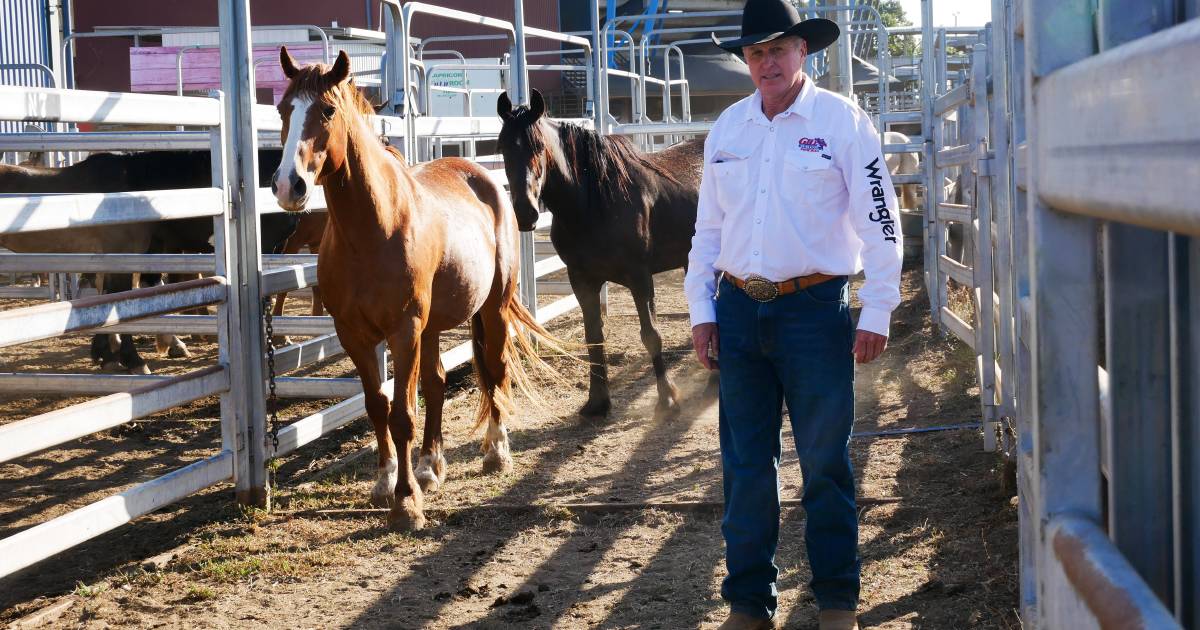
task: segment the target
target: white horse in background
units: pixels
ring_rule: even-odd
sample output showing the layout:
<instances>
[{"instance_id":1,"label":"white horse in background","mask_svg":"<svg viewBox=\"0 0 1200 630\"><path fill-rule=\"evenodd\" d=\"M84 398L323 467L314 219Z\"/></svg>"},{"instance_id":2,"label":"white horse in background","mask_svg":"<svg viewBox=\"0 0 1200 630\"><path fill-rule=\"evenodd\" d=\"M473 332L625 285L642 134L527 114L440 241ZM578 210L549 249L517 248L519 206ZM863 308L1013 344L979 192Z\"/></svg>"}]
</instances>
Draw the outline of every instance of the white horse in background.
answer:
<instances>
[{"instance_id":1,"label":"white horse in background","mask_svg":"<svg viewBox=\"0 0 1200 630\"><path fill-rule=\"evenodd\" d=\"M920 169L920 158L919 153L911 152L909 153L892 153L886 154L886 162L890 174L894 176L900 174L917 174ZM917 184L896 185L901 208L915 211L918 207L918 193ZM892 131L885 131L884 136L884 144L910 144L910 138L904 134Z\"/></svg>"}]
</instances>

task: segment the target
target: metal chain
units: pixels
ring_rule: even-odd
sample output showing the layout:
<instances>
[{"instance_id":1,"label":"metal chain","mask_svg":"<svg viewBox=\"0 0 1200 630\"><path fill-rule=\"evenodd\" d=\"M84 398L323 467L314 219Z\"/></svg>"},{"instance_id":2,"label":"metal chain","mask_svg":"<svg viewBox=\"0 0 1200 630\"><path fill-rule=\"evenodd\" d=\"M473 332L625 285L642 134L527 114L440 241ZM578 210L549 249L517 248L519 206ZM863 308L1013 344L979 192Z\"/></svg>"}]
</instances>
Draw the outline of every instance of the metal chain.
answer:
<instances>
[{"instance_id":1,"label":"metal chain","mask_svg":"<svg viewBox=\"0 0 1200 630\"><path fill-rule=\"evenodd\" d=\"M267 411L270 423L269 435L273 449L273 453L278 451L279 442L278 435L279 428L278 409L278 401L276 389L275 355L273 339L273 316L271 310L271 297L263 297L263 318L265 325L265 342L267 358L268 382Z\"/></svg>"}]
</instances>

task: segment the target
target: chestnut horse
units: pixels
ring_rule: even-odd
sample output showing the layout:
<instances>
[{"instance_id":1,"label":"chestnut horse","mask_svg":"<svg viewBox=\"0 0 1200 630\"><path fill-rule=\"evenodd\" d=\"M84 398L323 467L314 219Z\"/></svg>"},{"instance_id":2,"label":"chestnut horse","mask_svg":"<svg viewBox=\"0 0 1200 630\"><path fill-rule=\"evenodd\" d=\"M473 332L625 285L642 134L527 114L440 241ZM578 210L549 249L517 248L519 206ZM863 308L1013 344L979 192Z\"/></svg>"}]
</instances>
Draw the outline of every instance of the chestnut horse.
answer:
<instances>
[{"instance_id":1,"label":"chestnut horse","mask_svg":"<svg viewBox=\"0 0 1200 630\"><path fill-rule=\"evenodd\" d=\"M504 120L498 141L521 230L533 230L542 204L554 215L550 236L556 251L565 263L569 280L582 312L590 365L589 398L579 413L586 417L605 417L611 409L599 292L606 281L617 282L630 290L639 317L641 338L650 356L656 378L658 397L657 413L668 418L679 413L679 393L668 374L662 352L662 339L657 329L653 274L686 266L695 227L697 202L703 162L703 140L689 140L652 154L642 154L626 137L602 135L574 124L556 122L545 117L545 101L539 92L533 89L530 107L514 108L506 92L498 98L498 114Z\"/></svg>"},{"instance_id":2,"label":"chestnut horse","mask_svg":"<svg viewBox=\"0 0 1200 630\"><path fill-rule=\"evenodd\" d=\"M303 248L307 246L311 254L319 254L320 243L324 233L327 219L324 213L313 213L303 215L297 224L294 232L287 240L283 246L281 253L287 255L300 253ZM324 312L321 301L319 284L311 287L312 295L311 316L322 316ZM287 292L277 294L273 312L274 317L284 315L284 308Z\"/></svg>"},{"instance_id":3,"label":"chestnut horse","mask_svg":"<svg viewBox=\"0 0 1200 630\"><path fill-rule=\"evenodd\" d=\"M470 321L475 370L481 391L478 424L488 424L482 445L484 474L511 470L512 463L505 421L511 411L511 385L530 391L521 356L539 361L525 334L509 334L521 328L555 345L516 297L519 259L518 233L509 199L482 167L461 158L447 158L412 167L374 135L367 116L374 112L349 78L350 60L343 50L332 67L321 64L298 67L284 46L280 51L281 66L290 82L278 106L283 123L284 158L271 184L280 205L289 211L302 211L314 186L323 185L329 219L319 248L318 275L324 306L333 319L339 340L358 370L379 447L379 476L371 497L376 504L392 505L387 524L394 529L413 530L424 526L423 492L438 488L447 475L441 428L446 376L439 355L439 333ZM418 377L426 403L424 437L415 474L410 461ZM394 357L394 391L390 403L377 369L374 348L386 340Z\"/></svg>"}]
</instances>

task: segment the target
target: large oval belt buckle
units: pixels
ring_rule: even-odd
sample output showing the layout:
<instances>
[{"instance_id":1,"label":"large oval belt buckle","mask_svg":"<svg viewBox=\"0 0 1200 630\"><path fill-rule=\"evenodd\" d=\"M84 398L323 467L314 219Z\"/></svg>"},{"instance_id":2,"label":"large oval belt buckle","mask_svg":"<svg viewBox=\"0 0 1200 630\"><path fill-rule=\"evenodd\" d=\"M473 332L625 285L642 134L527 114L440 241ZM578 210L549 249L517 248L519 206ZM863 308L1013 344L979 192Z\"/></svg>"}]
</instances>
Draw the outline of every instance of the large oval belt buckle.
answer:
<instances>
[{"instance_id":1,"label":"large oval belt buckle","mask_svg":"<svg viewBox=\"0 0 1200 630\"><path fill-rule=\"evenodd\" d=\"M743 289L746 294L753 299L760 302L768 302L774 300L779 294L779 290L776 284L761 276L755 275L751 275L745 281Z\"/></svg>"}]
</instances>

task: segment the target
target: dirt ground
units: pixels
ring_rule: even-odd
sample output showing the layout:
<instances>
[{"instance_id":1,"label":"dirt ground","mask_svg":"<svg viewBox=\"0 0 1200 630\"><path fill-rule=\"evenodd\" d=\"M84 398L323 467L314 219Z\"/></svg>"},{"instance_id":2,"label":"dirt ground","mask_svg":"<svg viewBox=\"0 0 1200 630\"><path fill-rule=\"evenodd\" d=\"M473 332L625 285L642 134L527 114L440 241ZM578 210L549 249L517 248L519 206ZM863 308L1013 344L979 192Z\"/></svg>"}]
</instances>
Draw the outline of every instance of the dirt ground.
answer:
<instances>
[{"instance_id":1,"label":"dirt ground","mask_svg":"<svg viewBox=\"0 0 1200 630\"><path fill-rule=\"evenodd\" d=\"M503 476L481 476L479 437L471 432L476 401L469 376L459 371L446 416L449 479L439 492L426 497L430 526L413 536L388 532L382 514L316 515L316 509L366 508L375 465L373 455L330 470L329 465L373 442L366 420L358 420L281 461L276 512L238 509L227 485L200 493L0 582L0 623L8 623L56 602L65 602L52 627L325 628L715 628L726 613L717 591L724 572L719 513L713 509L564 509L561 504L721 501L715 383L692 359L680 271L659 277L658 308L671 371L684 394L684 412L674 420L655 420L653 377L637 334L636 315L625 289L611 290L607 328L615 409L607 422L585 422L574 413L586 396L586 368L575 361L551 359L567 383L542 382L546 403L524 408L510 428L515 468ZM1017 628L1017 511L999 488L999 459L982 451L978 430L955 430L884 437L860 436L851 442L859 487L863 570L860 618L865 628ZM0 466L0 538L216 452L219 442L217 399L208 399ZM919 273L908 272L888 351L878 362L858 369L857 433L977 422L979 414L973 356L963 345L932 333ZM816 606L806 586L809 576L803 544L803 509L784 512L780 548L780 628L815 628ZM73 337L0 352L0 370L89 371L85 338ZM173 361L155 355L147 338L143 352L157 373L181 373L215 361L213 345L195 342L191 361ZM67 398L0 398L0 424L69 404ZM781 473L783 497L799 498L801 485L795 454L786 448ZM551 330L564 339L583 341L578 314L557 321ZM294 420L327 405L328 401L299 401L282 409L282 418ZM307 370L323 376L350 375L347 362ZM298 299L288 312L308 308Z\"/></svg>"}]
</instances>

